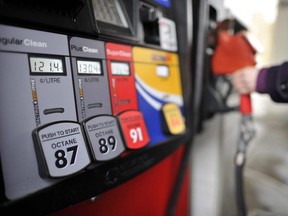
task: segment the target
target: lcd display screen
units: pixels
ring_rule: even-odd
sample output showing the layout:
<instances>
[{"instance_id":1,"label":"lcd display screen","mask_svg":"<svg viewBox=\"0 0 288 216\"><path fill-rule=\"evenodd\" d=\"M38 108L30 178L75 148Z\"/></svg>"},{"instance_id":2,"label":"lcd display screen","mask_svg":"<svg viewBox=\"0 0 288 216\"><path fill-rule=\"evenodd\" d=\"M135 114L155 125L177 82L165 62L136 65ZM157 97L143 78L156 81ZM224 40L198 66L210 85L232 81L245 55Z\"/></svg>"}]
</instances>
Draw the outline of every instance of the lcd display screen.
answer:
<instances>
[{"instance_id":1,"label":"lcd display screen","mask_svg":"<svg viewBox=\"0 0 288 216\"><path fill-rule=\"evenodd\" d=\"M101 67L100 62L96 61L89 61L77 60L77 64L78 74L92 74L96 75L95 74L99 75L102 74L101 71Z\"/></svg>"},{"instance_id":2,"label":"lcd display screen","mask_svg":"<svg viewBox=\"0 0 288 216\"><path fill-rule=\"evenodd\" d=\"M111 62L111 67L112 75L130 75L130 70L129 65L128 63L118 62Z\"/></svg>"},{"instance_id":3,"label":"lcd display screen","mask_svg":"<svg viewBox=\"0 0 288 216\"><path fill-rule=\"evenodd\" d=\"M156 70L156 72L157 76L162 77L168 77L170 75L168 66L164 65L157 65Z\"/></svg>"},{"instance_id":4,"label":"lcd display screen","mask_svg":"<svg viewBox=\"0 0 288 216\"><path fill-rule=\"evenodd\" d=\"M30 64L30 69L31 73L64 73L63 60L60 58L55 58L37 57L31 57L29 58Z\"/></svg>"}]
</instances>

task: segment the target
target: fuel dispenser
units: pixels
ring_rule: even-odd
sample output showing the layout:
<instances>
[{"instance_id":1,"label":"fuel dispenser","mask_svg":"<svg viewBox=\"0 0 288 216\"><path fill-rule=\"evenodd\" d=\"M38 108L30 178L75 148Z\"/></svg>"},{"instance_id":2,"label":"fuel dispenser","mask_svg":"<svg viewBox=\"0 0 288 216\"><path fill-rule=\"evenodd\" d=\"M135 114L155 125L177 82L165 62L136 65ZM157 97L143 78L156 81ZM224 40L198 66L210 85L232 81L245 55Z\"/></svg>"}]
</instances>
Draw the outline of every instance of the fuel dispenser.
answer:
<instances>
[{"instance_id":1,"label":"fuel dispenser","mask_svg":"<svg viewBox=\"0 0 288 216\"><path fill-rule=\"evenodd\" d=\"M70 38L70 48L72 65L74 80L74 87L77 104L78 117L79 121L83 121L84 129L87 136L88 143L90 144L94 161L101 161L110 160L120 155L125 149L124 143L118 126L116 118L112 116L108 78L104 42L75 37Z\"/></svg>"},{"instance_id":2,"label":"fuel dispenser","mask_svg":"<svg viewBox=\"0 0 288 216\"><path fill-rule=\"evenodd\" d=\"M0 114L5 126L1 127L1 160L5 190L5 196L12 200L19 199L29 194L47 188L60 180L50 178L65 177L83 170L91 162L80 125L77 121L70 63L67 36L63 35L3 25L1 25L1 49L1 92L2 106ZM33 131L34 144L32 138Z\"/></svg>"},{"instance_id":3,"label":"fuel dispenser","mask_svg":"<svg viewBox=\"0 0 288 216\"><path fill-rule=\"evenodd\" d=\"M138 96L139 108L144 114L146 122L151 138L149 145L153 145L167 139L171 135L177 135L183 133L185 130L185 124L182 112L183 112L183 101L181 84L178 63L178 56L174 53L139 47L134 47L133 51L134 63L136 74L136 85Z\"/></svg>"},{"instance_id":4,"label":"fuel dispenser","mask_svg":"<svg viewBox=\"0 0 288 216\"><path fill-rule=\"evenodd\" d=\"M172 10L174 4L179 8L186 8L186 2L151 0L75 0L51 1L41 4L35 0L15 0L10 2L0 1L0 51L1 91L0 96L2 103L0 114L2 121L0 132L1 187L0 202L0 212L9 215L20 211L31 214L77 215L77 212L96 213L100 215L108 215L115 209L119 215L159 214L163 214L168 206L176 207L178 196L173 196L174 182L180 182L181 191L179 215L188 214L189 176L187 170L181 168L185 147L191 141L192 135L189 126L187 95L191 93L183 90L183 79L190 80L190 71L182 65L189 65L190 58L179 58L178 51L187 52L188 39L179 44L177 37L177 19L182 19L179 25L187 32L187 13L181 14ZM153 39L149 38L147 24L154 26ZM135 203L135 208L131 208L131 198ZM155 203L160 207L150 208ZM177 181L179 172L182 180ZM139 191L139 184L144 189ZM129 196L123 190L133 195Z\"/></svg>"},{"instance_id":5,"label":"fuel dispenser","mask_svg":"<svg viewBox=\"0 0 288 216\"><path fill-rule=\"evenodd\" d=\"M120 44L107 43L106 46L107 61L108 67L110 87L110 94L113 114L117 114L125 110L133 109L137 110L138 106L136 92L134 74L134 69L132 63L132 47Z\"/></svg>"},{"instance_id":6,"label":"fuel dispenser","mask_svg":"<svg viewBox=\"0 0 288 216\"><path fill-rule=\"evenodd\" d=\"M112 113L111 108L109 87L108 80L108 75L106 63L105 51L104 46L104 42L100 41L86 39L84 38L72 37L70 40L70 44L71 60L74 79L75 93L77 101L77 111L79 122L86 118L96 115L106 114L111 115Z\"/></svg>"},{"instance_id":7,"label":"fuel dispenser","mask_svg":"<svg viewBox=\"0 0 288 216\"><path fill-rule=\"evenodd\" d=\"M148 144L149 140L150 140L148 132L146 128L146 124L142 113L138 111L138 103L137 99L135 83L134 70L132 59L132 47L127 45L111 43L106 43L106 51L110 85L110 94L113 114L115 115L118 114L119 123L123 133L127 148L132 149L136 149L141 148Z\"/></svg>"}]
</instances>

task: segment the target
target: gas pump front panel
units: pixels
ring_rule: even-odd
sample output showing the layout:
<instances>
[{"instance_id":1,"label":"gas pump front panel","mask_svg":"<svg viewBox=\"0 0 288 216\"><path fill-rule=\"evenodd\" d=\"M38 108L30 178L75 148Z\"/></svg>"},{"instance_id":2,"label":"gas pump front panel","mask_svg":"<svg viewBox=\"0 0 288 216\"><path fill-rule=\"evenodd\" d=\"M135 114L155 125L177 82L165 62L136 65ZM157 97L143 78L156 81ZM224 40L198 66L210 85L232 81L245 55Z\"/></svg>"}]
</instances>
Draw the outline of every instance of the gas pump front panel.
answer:
<instances>
[{"instance_id":1,"label":"gas pump front panel","mask_svg":"<svg viewBox=\"0 0 288 216\"><path fill-rule=\"evenodd\" d=\"M123 111L132 109L133 110L137 110L138 106L136 93L134 73L134 70L132 62L132 47L124 45L112 43L106 43L106 49L107 61L110 84L110 90L112 109L113 114L118 114Z\"/></svg>"},{"instance_id":2,"label":"gas pump front panel","mask_svg":"<svg viewBox=\"0 0 288 216\"><path fill-rule=\"evenodd\" d=\"M139 109L143 112L145 119L151 138L149 145L154 145L168 139L170 135L180 134L185 131L185 123L183 117L183 106L182 89L180 79L180 73L178 63L178 58L176 54L169 52L139 47L134 47L133 50L134 65L135 69L136 83L139 105ZM174 109L164 109L169 104L173 104Z\"/></svg>"},{"instance_id":3,"label":"gas pump front panel","mask_svg":"<svg viewBox=\"0 0 288 216\"><path fill-rule=\"evenodd\" d=\"M152 144L164 140L164 131L160 124L160 109L155 113L147 111L142 101L138 102L135 81L132 47L123 44L111 43L77 37L69 37L64 35L9 26L1 24L1 69L2 73L1 86L1 96L3 104L0 114L6 125L1 131L1 159L5 189L5 196L11 200L15 200L49 187L72 175L84 172L89 165L114 159L120 156L126 149L135 150L143 148L152 141ZM138 70L138 81L145 79L141 74L143 70L153 79L155 70L154 66L144 65L140 63L135 64ZM172 72L174 77L172 82L164 81L168 86L179 83L178 71ZM166 65L160 65L159 77L168 76L162 67ZM146 49L136 48L140 53L145 55ZM158 133L163 136L162 140L156 138ZM165 95L163 99L169 101L169 95ZM181 94L178 85L176 93ZM175 63L177 58L172 54ZM158 51L148 51L153 53ZM156 127L158 131L153 131ZM138 108L139 103L142 107Z\"/></svg>"},{"instance_id":4,"label":"gas pump front panel","mask_svg":"<svg viewBox=\"0 0 288 216\"><path fill-rule=\"evenodd\" d=\"M95 25L96 31L86 28L82 35L77 30L75 35L61 30L64 24L55 25L55 32L43 24L41 29L19 25L0 24L0 93L1 103L0 116L2 124L0 131L0 153L3 187L1 207L11 206L10 210L15 209L14 205L27 210L36 202L43 207L42 213L54 211L97 195L126 181L155 164L177 148L185 137L185 118L181 80L177 51L177 41L175 35L175 22L162 16L153 27L160 28L156 36L158 43L146 44L151 40L141 41L137 36L135 15L139 15L139 8L140 2L136 1L131 5L125 0L102 1L102 0L87 1L88 8L84 5L85 11L91 11L91 17L83 27ZM162 1L141 1L145 7L148 5L158 10L170 7L170 0L168 5ZM95 6L105 8L109 2L114 5L108 18ZM84 17L80 10L81 19L73 21L78 27ZM74 23L69 23L69 29L73 29ZM38 27L42 21L37 22ZM174 36L168 37L168 33Z\"/></svg>"},{"instance_id":5,"label":"gas pump front panel","mask_svg":"<svg viewBox=\"0 0 288 216\"><path fill-rule=\"evenodd\" d=\"M48 138L51 152L35 152L32 137L32 132L36 127L55 122L62 121L71 121L75 122L77 120L74 97L67 36L63 35L44 32L1 25L0 27L1 37L0 51L1 71L1 101L2 99L0 114L3 124L1 128L0 144L1 160L6 196L10 199L16 199L50 186L58 180L41 178L38 171L37 154L49 163L57 160L53 154L58 150L62 149L66 140L59 137L56 130L48 131L45 136L43 133L43 141L34 145L41 145L47 137ZM75 146L83 145L85 165L87 165L90 161L88 154L79 125L73 125L72 128L77 127L81 141L75 141ZM70 129L71 125L63 125L61 130L65 131ZM64 170L63 177L68 174ZM54 134L56 139L52 141ZM44 153L51 154L45 156ZM70 169L70 173L75 172ZM48 168L42 167L40 169Z\"/></svg>"},{"instance_id":6,"label":"gas pump front panel","mask_svg":"<svg viewBox=\"0 0 288 216\"><path fill-rule=\"evenodd\" d=\"M82 38L72 37L70 40L70 46L73 75L74 77L75 94L77 101L77 107L78 119L81 121L86 118L91 117L95 115L106 114L112 114L111 109L110 94L109 89L107 68L106 64L104 42L94 40L90 40Z\"/></svg>"}]
</instances>

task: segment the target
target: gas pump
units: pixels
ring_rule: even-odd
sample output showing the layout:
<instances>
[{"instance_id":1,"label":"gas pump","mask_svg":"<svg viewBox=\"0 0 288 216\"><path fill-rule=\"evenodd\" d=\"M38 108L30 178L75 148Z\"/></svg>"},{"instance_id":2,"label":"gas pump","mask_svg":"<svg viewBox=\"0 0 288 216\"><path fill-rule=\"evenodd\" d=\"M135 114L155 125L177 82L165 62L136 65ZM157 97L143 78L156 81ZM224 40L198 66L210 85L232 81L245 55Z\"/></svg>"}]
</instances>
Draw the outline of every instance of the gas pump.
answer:
<instances>
[{"instance_id":1,"label":"gas pump","mask_svg":"<svg viewBox=\"0 0 288 216\"><path fill-rule=\"evenodd\" d=\"M171 134L175 135L183 133L185 130L185 124L182 112L183 112L183 104L182 91L178 63L178 57L174 53L138 47L134 47L133 53L134 55L134 63L136 74L136 85L140 109L144 114L145 118L151 138L149 145L154 145L168 138Z\"/></svg>"},{"instance_id":2,"label":"gas pump","mask_svg":"<svg viewBox=\"0 0 288 216\"><path fill-rule=\"evenodd\" d=\"M70 61L68 56L68 43L66 35L62 35L1 25L1 68L2 74L1 97L3 104L0 114L6 126L1 127L1 150L2 168L6 195L9 199L14 200L55 184L60 179L46 179L47 175L53 178L67 176L82 170L91 162L87 147L84 141L82 129L76 121L76 112L75 107L70 105L75 103L74 99ZM64 162L62 155L67 156ZM33 146L32 131L34 140ZM38 168L37 161L40 163Z\"/></svg>"},{"instance_id":3,"label":"gas pump","mask_svg":"<svg viewBox=\"0 0 288 216\"><path fill-rule=\"evenodd\" d=\"M77 101L77 109L78 119L81 121L86 118L96 115L106 114L111 115L112 113L111 108L109 87L108 80L108 75L106 63L105 51L104 46L104 42L95 40L91 40L83 38L73 37L70 40L70 45L71 59L74 81L75 90L75 94Z\"/></svg>"},{"instance_id":4,"label":"gas pump","mask_svg":"<svg viewBox=\"0 0 288 216\"><path fill-rule=\"evenodd\" d=\"M132 63L132 47L124 45L119 44L107 43L106 46L107 61L108 67L110 87L110 94L113 114L118 114L126 110L133 109L137 110L138 108L134 76L134 69Z\"/></svg>"},{"instance_id":5,"label":"gas pump","mask_svg":"<svg viewBox=\"0 0 288 216\"><path fill-rule=\"evenodd\" d=\"M72 66L74 78L74 89L77 102L78 119L83 122L84 130L86 134L87 140L91 148L94 161L103 161L110 160L120 155L125 149L124 143L118 126L117 125L117 119L112 116L109 87L104 42L75 37L70 38L70 46Z\"/></svg>"},{"instance_id":6,"label":"gas pump","mask_svg":"<svg viewBox=\"0 0 288 216\"><path fill-rule=\"evenodd\" d=\"M3 105L0 110L2 125L0 131L1 188L0 201L0 212L9 215L20 211L24 213L42 215L52 214L59 215L72 211L71 216L80 212L96 212L100 215L108 215L115 208L119 215L163 214L168 204L181 164L185 145L191 141L193 133L189 131L190 120L187 116L189 92L183 89L183 79L190 80L190 71L187 67L191 59L179 58L179 51L186 52L188 40L179 44L177 37L178 18L186 20L187 16L172 11L173 5L186 8L186 2L149 0L138 1L120 0L83 0L39 2L35 0L0 1L0 51L1 91L0 96ZM188 214L189 175L186 173L182 186L180 215ZM154 30L151 36L146 25L152 25ZM145 208L153 203L157 203L158 208ZM140 197L147 197L145 203L138 202ZM135 208L130 208L131 200L135 200ZM117 207L117 200L121 200L122 208ZM135 195L129 197L123 190ZM152 190L155 196L149 197ZM144 190L138 190L140 184ZM186 30L188 26L181 26Z\"/></svg>"}]
</instances>

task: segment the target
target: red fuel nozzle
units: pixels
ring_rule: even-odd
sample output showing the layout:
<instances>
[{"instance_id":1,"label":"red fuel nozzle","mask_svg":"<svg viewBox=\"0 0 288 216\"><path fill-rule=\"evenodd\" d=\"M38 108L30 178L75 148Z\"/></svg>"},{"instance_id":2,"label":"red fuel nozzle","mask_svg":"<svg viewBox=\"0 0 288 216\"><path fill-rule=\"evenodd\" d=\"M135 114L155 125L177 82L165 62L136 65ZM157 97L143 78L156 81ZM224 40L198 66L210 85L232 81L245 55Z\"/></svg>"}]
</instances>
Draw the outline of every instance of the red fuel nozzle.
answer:
<instances>
[{"instance_id":1,"label":"red fuel nozzle","mask_svg":"<svg viewBox=\"0 0 288 216\"><path fill-rule=\"evenodd\" d=\"M212 68L212 72L216 75L227 75L232 73L241 68L248 66L252 66L256 64L255 57L256 50L252 46L242 32L240 32L234 35L227 31L221 31L218 35L217 45L213 54L211 62ZM245 95L240 95L240 112L244 115L250 115L252 112L252 108L250 94Z\"/></svg>"},{"instance_id":2,"label":"red fuel nozzle","mask_svg":"<svg viewBox=\"0 0 288 216\"><path fill-rule=\"evenodd\" d=\"M227 31L223 31L218 34L217 46L216 46L211 62L212 68L212 72L216 75L223 75L230 74L239 69L248 66L252 66L256 64L255 57L256 52L246 38L244 33L240 32L234 35Z\"/></svg>"}]
</instances>

